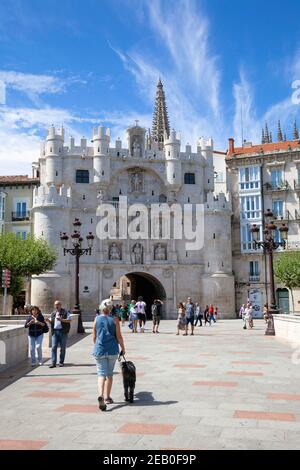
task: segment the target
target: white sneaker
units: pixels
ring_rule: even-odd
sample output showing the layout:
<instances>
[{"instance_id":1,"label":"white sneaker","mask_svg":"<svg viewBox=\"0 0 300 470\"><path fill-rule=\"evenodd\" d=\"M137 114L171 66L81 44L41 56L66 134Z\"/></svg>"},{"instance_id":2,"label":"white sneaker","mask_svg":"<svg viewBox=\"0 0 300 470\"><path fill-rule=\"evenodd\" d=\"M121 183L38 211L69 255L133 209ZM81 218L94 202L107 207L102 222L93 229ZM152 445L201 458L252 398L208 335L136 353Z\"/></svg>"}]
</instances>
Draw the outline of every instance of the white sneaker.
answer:
<instances>
[{"instance_id":1,"label":"white sneaker","mask_svg":"<svg viewBox=\"0 0 300 470\"><path fill-rule=\"evenodd\" d=\"M39 366L42 366L44 364L41 362L39 362Z\"/></svg>"}]
</instances>

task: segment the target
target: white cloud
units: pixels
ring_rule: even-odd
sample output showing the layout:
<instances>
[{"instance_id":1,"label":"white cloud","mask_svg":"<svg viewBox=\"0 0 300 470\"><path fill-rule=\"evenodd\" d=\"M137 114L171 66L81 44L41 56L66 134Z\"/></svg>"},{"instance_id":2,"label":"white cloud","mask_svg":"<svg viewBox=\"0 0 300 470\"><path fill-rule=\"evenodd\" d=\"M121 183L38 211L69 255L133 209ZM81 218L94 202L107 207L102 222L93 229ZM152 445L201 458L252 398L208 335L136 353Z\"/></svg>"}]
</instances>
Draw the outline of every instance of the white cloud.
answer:
<instances>
[{"instance_id":1,"label":"white cloud","mask_svg":"<svg viewBox=\"0 0 300 470\"><path fill-rule=\"evenodd\" d=\"M27 74L19 72L11 71L0 71L0 80L5 84L7 88L11 88L25 93L29 95L38 95L46 93L59 93L65 90L65 81L49 75L41 75Z\"/></svg>"}]
</instances>

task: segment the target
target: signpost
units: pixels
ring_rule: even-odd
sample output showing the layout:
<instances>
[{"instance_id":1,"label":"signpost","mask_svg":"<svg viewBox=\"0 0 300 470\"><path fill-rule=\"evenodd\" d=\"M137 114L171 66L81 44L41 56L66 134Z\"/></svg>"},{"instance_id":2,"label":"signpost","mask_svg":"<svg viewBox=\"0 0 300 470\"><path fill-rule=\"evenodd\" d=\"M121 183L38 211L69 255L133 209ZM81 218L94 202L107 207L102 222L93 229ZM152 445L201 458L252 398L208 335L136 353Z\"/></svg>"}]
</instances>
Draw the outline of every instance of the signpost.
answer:
<instances>
[{"instance_id":1,"label":"signpost","mask_svg":"<svg viewBox=\"0 0 300 470\"><path fill-rule=\"evenodd\" d=\"M3 269L2 272L2 288L4 288L3 303L3 315L7 314L6 313L7 292L7 290L10 286L11 280L11 272L7 269Z\"/></svg>"}]
</instances>

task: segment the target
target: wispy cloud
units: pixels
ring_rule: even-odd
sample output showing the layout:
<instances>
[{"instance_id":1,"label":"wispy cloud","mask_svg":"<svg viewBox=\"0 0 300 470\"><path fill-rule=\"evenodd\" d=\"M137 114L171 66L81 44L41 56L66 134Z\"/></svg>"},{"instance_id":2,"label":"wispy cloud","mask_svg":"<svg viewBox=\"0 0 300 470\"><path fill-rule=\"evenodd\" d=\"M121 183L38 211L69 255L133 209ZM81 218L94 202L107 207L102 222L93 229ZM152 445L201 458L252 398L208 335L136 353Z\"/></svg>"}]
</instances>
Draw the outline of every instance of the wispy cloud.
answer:
<instances>
[{"instance_id":1,"label":"wispy cloud","mask_svg":"<svg viewBox=\"0 0 300 470\"><path fill-rule=\"evenodd\" d=\"M172 10L163 1L155 0L146 4L148 22L161 50L161 56L148 55L136 46L133 50L125 51L114 48L126 69L134 76L140 91L149 103L154 103L155 89L158 77L161 77L165 87L167 101L170 112L171 125L181 132L183 141L195 145L198 138L203 135L208 136L215 134L214 130L217 126L219 130L218 142L221 143L226 133L222 117L222 109L219 94L221 72L218 66L218 58L209 49L209 23L207 19L193 0L177 0ZM168 21L163 20L168 17Z\"/></svg>"}]
</instances>

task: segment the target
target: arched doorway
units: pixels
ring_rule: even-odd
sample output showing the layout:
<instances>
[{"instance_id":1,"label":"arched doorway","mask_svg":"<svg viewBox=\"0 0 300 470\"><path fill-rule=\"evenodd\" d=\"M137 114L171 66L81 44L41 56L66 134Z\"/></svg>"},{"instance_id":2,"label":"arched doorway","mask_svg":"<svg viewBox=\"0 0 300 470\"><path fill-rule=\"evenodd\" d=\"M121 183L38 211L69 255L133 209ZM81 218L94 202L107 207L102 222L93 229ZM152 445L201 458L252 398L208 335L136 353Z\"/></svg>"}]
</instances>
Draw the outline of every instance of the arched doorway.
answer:
<instances>
[{"instance_id":1,"label":"arched doorway","mask_svg":"<svg viewBox=\"0 0 300 470\"><path fill-rule=\"evenodd\" d=\"M158 279L148 273L140 272L133 272L122 276L118 283L114 283L114 288L117 284L119 292L118 299L120 300L124 300L129 303L131 299L137 300L140 295L147 305L147 318L151 320L151 306L154 300L155 299L159 299L165 302L166 298L166 293L164 287ZM165 304L162 309L162 314L164 314ZM113 295L113 288L111 293L115 300L115 295ZM116 290L114 290L115 294Z\"/></svg>"}]
</instances>

